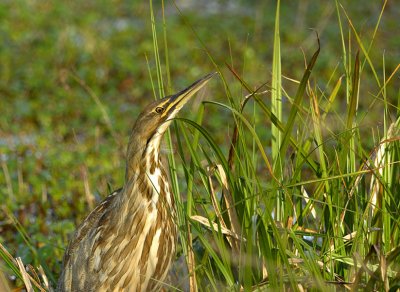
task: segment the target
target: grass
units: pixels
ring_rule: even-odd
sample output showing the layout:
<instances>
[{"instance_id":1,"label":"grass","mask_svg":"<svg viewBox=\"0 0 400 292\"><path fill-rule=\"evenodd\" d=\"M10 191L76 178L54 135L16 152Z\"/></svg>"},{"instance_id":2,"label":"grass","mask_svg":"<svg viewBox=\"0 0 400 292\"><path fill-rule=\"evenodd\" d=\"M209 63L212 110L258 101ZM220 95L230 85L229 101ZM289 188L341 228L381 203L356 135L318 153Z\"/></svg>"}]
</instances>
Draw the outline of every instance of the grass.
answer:
<instances>
[{"instance_id":1,"label":"grass","mask_svg":"<svg viewBox=\"0 0 400 292\"><path fill-rule=\"evenodd\" d=\"M185 260L189 273L182 274L182 263L175 265L178 277L168 289L215 290L219 289L328 290L356 289L394 291L400 286L399 181L399 141L400 105L398 47L395 28L397 8L387 3L354 4L331 1L321 5L310 2L266 4L255 3L245 7L207 11L206 7L199 13L174 7L174 3L115 4L91 2L80 8L75 2L52 4L21 1L3 4L3 34L0 106L4 113L0 118L1 160L0 193L3 204L0 216L1 269L7 278L13 277L12 286L21 288L27 282L44 288L46 278L53 287L59 273L62 255L69 235L93 206L123 182L125 135L143 104L182 88L205 73L217 71L221 74L210 85L176 121L165 139L170 167L171 181L178 206L180 238L179 258ZM28 274L21 263L44 269L36 275L28 268ZM30 274L35 281L24 279Z\"/></svg>"}]
</instances>

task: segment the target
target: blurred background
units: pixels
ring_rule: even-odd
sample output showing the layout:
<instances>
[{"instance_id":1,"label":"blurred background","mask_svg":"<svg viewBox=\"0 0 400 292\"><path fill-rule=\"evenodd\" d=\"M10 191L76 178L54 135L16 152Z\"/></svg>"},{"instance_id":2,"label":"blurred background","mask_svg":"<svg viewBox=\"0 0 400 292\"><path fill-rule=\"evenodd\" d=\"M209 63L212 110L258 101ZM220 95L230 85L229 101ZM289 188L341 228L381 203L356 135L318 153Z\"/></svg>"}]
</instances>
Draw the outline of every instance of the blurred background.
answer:
<instances>
[{"instance_id":1,"label":"blurred background","mask_svg":"<svg viewBox=\"0 0 400 292\"><path fill-rule=\"evenodd\" d=\"M149 1L102 0L70 1L2 0L0 6L0 203L0 241L12 255L21 257L24 263L42 264L51 281L58 277L63 252L69 236L91 208L112 190L123 185L125 147L131 126L143 106L158 96L158 91ZM234 97L239 102L246 93L225 65L230 65L255 89L264 84L270 85L276 1L174 1L154 1L153 7L166 93L170 94L185 87L203 75L217 70L209 55L224 75ZM337 7L335 1L298 0L281 2L281 48L285 95L293 97L297 85L289 79L299 80L304 72L305 65L317 48L317 31L321 42L321 52L311 78L313 85L323 91L331 91L337 79L345 73L337 10L346 11L368 49L374 35L370 57L381 80L385 71L388 76L400 61L400 6L389 0L377 33L374 37L375 26L380 16L383 1L344 1ZM359 108L366 113L362 125L366 132L379 131L382 113L380 105L371 103L379 89L369 66L364 66ZM231 114L209 106L205 126L214 134L218 143L226 150L233 125ZM228 103L222 81L216 78L181 115L190 118L202 100L213 100ZM399 81L397 76L387 94L393 104L397 103ZM333 106L339 115L346 113L346 103L344 98L336 100ZM347 45L354 57L359 46L351 41ZM352 35L348 25L342 29L346 35ZM170 75L166 74L168 64Z\"/></svg>"}]
</instances>

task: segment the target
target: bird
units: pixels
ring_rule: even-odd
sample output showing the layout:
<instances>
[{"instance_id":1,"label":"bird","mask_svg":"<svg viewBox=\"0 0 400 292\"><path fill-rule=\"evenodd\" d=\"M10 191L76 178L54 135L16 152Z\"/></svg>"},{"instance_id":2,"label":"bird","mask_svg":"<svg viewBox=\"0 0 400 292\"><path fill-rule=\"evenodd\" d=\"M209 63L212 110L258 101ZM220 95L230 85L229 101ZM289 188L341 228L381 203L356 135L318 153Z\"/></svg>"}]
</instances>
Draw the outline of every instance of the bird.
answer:
<instances>
[{"instance_id":1,"label":"bird","mask_svg":"<svg viewBox=\"0 0 400 292\"><path fill-rule=\"evenodd\" d=\"M125 179L123 187L113 192L100 203L86 218L76 230L64 254L62 271L57 286L57 291L157 291L161 289L174 256L177 239L176 209L174 200L166 170L162 162L160 148L163 135L173 119L190 98L204 86L215 73L211 73L198 80L183 90L173 95L162 98L151 103L141 112L132 128L127 148L126 159Z\"/></svg>"}]
</instances>

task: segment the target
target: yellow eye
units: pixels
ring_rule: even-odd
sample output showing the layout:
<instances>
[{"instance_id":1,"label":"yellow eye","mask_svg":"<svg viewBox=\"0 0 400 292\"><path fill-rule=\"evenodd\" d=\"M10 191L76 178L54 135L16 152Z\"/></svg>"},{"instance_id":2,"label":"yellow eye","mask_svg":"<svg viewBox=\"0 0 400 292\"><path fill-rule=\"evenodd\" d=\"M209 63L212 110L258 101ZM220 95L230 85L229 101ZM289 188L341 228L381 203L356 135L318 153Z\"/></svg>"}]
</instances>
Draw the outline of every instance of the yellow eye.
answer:
<instances>
[{"instance_id":1,"label":"yellow eye","mask_svg":"<svg viewBox=\"0 0 400 292\"><path fill-rule=\"evenodd\" d=\"M164 109L163 107L156 107L155 112L159 114L163 113Z\"/></svg>"}]
</instances>

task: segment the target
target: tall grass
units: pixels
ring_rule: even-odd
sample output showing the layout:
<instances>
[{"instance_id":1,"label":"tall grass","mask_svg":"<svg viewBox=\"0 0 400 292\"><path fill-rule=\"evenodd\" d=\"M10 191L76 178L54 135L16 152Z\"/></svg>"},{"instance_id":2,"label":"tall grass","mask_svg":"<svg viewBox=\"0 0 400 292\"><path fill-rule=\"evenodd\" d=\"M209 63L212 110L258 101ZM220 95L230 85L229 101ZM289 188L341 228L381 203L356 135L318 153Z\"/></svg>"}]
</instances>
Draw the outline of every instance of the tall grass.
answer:
<instances>
[{"instance_id":1,"label":"tall grass","mask_svg":"<svg viewBox=\"0 0 400 292\"><path fill-rule=\"evenodd\" d=\"M202 41L190 20L181 12L182 22L208 56L213 71L219 71L219 77L213 81L223 88L223 101L217 101L212 97L217 94L208 94L190 119L177 118L166 138L168 148L177 150L168 154L171 182L177 205L181 249L189 274L173 286L166 286L169 290L214 291L219 289L242 290L328 290L356 289L394 291L400 287L400 235L399 224L400 166L400 96L388 96L388 88L394 87L400 65L396 65L392 71L386 72L385 59L377 66L370 55L374 48L374 42L387 2L384 2L372 36L361 36L343 6L335 0L335 8L342 51L340 64L334 69L327 84L322 84L313 71L324 48L316 33L313 42L314 51L306 54L303 75L287 77L282 71L280 28L280 0L276 5L271 84L258 86L232 65L219 64L214 58L209 47ZM168 22L162 1L162 20L158 21L151 0L149 0L153 56L155 68L147 66L156 99L173 92L168 41L169 37ZM382 104L382 132L365 132L364 122L375 104ZM370 69L375 80L372 102L367 110L358 108L360 101L366 93L363 73ZM0 255L15 275L27 283L26 272L9 254L2 245ZM208 129L209 112L222 113L230 117L216 134ZM46 288L45 281L32 276L34 286ZM283 79L289 80L295 88L292 95L284 86ZM221 134L228 139L225 145L219 144ZM25 236L23 229L15 222L19 232ZM383 72L378 72L376 67L383 67ZM231 55L231 61L239 57ZM347 104L338 107L337 103Z\"/></svg>"},{"instance_id":2,"label":"tall grass","mask_svg":"<svg viewBox=\"0 0 400 292\"><path fill-rule=\"evenodd\" d=\"M296 84L298 89L294 96L283 96L281 73L278 0L275 24L271 94L271 106L267 102L269 92L259 93L230 66L228 71L216 66L226 91L228 104L204 100L194 121L180 118L177 134L179 158L180 163L187 185L179 188L181 238L189 267L197 282L191 286L192 290L214 290L224 287L248 290L259 289L357 289L361 288L381 290L397 289L399 282L398 274L400 267L397 263L399 254L398 219L396 215L399 211L398 196L400 192L399 175L399 115L392 121L385 87L394 85L382 74L384 80L380 80L369 55L374 39L373 35L367 50L343 7L336 1L336 10L342 45L342 65L337 68L343 75L338 77L332 72L330 91L317 86L318 76L311 75L321 49L317 35L314 41L318 47ZM377 89L374 102L383 102L385 110L382 114L384 134L376 140L374 149L367 150L360 130L365 115L358 107L365 65L375 73ZM215 135L202 126L208 107L217 107L219 111L231 112L231 139L229 155L216 143ZM235 95L226 81L225 74L233 74L248 95L243 97ZM345 96L347 112L343 119L331 106L340 95ZM287 118L282 113L283 98L291 102ZM270 125L272 141L266 140L260 135ZM388 75L395 76L399 67ZM245 109L254 104L253 112ZM199 40L204 50L208 52L208 48ZM328 123L334 120L334 127ZM381 20L379 16L376 28ZM350 27L346 33L344 27Z\"/></svg>"}]
</instances>

